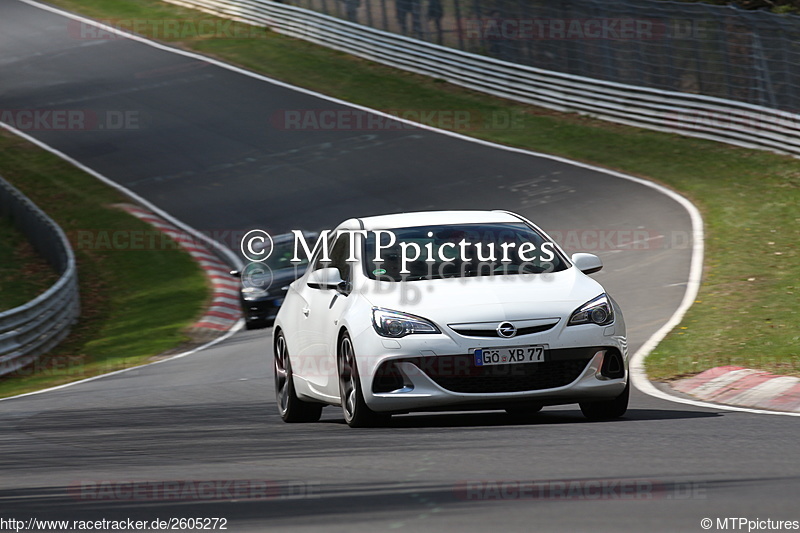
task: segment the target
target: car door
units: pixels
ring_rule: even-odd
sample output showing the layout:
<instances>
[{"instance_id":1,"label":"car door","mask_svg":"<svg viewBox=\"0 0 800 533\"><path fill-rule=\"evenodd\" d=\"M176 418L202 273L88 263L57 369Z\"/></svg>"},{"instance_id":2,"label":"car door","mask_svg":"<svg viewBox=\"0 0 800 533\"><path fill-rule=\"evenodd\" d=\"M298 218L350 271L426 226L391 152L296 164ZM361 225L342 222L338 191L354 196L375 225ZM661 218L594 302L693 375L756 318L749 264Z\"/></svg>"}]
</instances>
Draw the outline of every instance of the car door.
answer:
<instances>
[{"instance_id":1,"label":"car door","mask_svg":"<svg viewBox=\"0 0 800 533\"><path fill-rule=\"evenodd\" d=\"M348 292L331 288L317 288L305 284L300 290L305 303L300 320L307 340L302 354L304 363L302 375L317 392L332 398L338 398L338 377L336 359L338 324L347 304ZM352 274L350 263L346 262L349 252L349 234L343 233L335 240L330 253L330 262L322 261L320 256L312 263L312 271L324 268L337 268L341 278L349 286Z\"/></svg>"}]
</instances>

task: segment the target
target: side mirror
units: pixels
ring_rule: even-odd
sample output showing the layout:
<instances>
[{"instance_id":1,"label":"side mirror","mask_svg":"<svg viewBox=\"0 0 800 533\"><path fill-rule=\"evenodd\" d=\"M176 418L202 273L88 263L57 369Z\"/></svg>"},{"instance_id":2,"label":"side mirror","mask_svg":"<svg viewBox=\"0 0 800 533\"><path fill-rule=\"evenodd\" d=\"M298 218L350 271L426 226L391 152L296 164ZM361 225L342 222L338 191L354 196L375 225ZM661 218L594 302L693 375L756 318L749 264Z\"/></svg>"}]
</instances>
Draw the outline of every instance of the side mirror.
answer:
<instances>
[{"instance_id":1,"label":"side mirror","mask_svg":"<svg viewBox=\"0 0 800 533\"><path fill-rule=\"evenodd\" d=\"M603 267L602 261L597 255L586 253L576 253L571 256L572 263L584 274L591 274L600 271Z\"/></svg>"},{"instance_id":2,"label":"side mirror","mask_svg":"<svg viewBox=\"0 0 800 533\"><path fill-rule=\"evenodd\" d=\"M341 285L345 283L340 276L339 270L335 268L324 268L312 272L307 279L307 285L312 288L325 290L330 289L338 289Z\"/></svg>"}]
</instances>

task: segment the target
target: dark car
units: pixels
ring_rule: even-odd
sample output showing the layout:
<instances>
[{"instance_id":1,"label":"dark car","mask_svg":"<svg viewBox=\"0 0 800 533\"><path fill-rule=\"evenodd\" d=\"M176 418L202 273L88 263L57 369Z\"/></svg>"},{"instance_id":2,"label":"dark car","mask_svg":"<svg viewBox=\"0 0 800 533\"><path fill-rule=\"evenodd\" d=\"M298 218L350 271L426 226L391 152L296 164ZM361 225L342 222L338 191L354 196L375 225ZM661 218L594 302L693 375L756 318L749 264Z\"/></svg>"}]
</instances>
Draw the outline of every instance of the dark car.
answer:
<instances>
[{"instance_id":1,"label":"dark car","mask_svg":"<svg viewBox=\"0 0 800 533\"><path fill-rule=\"evenodd\" d=\"M249 263L242 271L231 271L232 275L241 278L240 300L245 320L246 329L255 329L268 327L272 325L279 308L283 302L289 284L304 274L308 265L306 257L301 257L302 261L298 262L290 261L294 256L294 234L283 234L272 238L273 251L265 261ZM304 232L306 240L316 239L318 233Z\"/></svg>"}]
</instances>

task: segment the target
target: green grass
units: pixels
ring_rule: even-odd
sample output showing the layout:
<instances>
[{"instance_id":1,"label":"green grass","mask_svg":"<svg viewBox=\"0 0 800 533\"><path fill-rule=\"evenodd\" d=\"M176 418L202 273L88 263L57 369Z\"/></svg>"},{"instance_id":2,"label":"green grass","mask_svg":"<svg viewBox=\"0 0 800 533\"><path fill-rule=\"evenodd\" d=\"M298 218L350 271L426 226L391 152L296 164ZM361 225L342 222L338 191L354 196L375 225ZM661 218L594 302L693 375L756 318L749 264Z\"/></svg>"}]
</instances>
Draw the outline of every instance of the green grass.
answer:
<instances>
[{"instance_id":1,"label":"green grass","mask_svg":"<svg viewBox=\"0 0 800 533\"><path fill-rule=\"evenodd\" d=\"M14 226L9 218L0 216L0 312L20 306L35 298L57 281L58 277L48 263L36 253L25 236Z\"/></svg>"},{"instance_id":2,"label":"green grass","mask_svg":"<svg viewBox=\"0 0 800 533\"><path fill-rule=\"evenodd\" d=\"M705 276L698 300L678 329L668 336L647 360L647 371L653 379L673 379L719 365L734 364L800 376L798 322L800 271L797 248L800 240L800 163L797 159L700 140L616 125L571 114L563 114L493 98L432 79L403 72L277 34L256 32L255 38L243 39L156 35L164 40L306 88L379 109L411 109L466 110L486 120L464 133L505 144L551 153L652 179L682 193L696 204L705 218L707 237ZM209 15L150 0L53 0L56 5L102 19L180 20L189 29L193 21L213 19ZM515 117L514 128L487 128L491 117Z\"/></svg>"},{"instance_id":3,"label":"green grass","mask_svg":"<svg viewBox=\"0 0 800 533\"><path fill-rule=\"evenodd\" d=\"M103 237L119 232L127 239L129 232L155 232L149 225L112 206L127 201L118 192L53 155L3 131L0 135L0 174L46 211L65 231L73 246L77 258L82 314L68 338L34 366L0 379L0 396L9 396L140 364L187 341L188 337L184 331L198 316L209 295L209 289L203 273L190 256L171 242L158 249L116 250L104 245ZM17 248L15 242L4 239L7 233L0 224L0 241L6 241L5 247Z\"/></svg>"}]
</instances>

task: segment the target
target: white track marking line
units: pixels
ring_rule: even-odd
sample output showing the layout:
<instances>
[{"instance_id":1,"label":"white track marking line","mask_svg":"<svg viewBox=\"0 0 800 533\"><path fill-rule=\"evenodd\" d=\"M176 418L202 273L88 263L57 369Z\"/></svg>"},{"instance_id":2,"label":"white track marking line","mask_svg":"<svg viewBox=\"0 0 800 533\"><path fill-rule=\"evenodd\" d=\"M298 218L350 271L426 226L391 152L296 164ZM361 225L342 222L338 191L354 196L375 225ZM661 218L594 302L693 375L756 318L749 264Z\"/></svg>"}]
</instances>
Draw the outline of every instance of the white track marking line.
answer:
<instances>
[{"instance_id":1,"label":"white track marking line","mask_svg":"<svg viewBox=\"0 0 800 533\"><path fill-rule=\"evenodd\" d=\"M231 337L233 334L242 329L244 322L243 320L239 320L234 327L221 336L205 344L193 349L162 360L157 361L138 366L123 369L116 371L53 387L37 391L4 398L0 398L0 402L14 399L27 397L44 393L58 390L77 385L120 374L171 361L185 357L211 347Z\"/></svg>"},{"instance_id":2,"label":"white track marking line","mask_svg":"<svg viewBox=\"0 0 800 533\"><path fill-rule=\"evenodd\" d=\"M238 321L238 318L226 318L214 316L204 316L202 320L198 321L198 323L211 323L223 326L228 326Z\"/></svg>"}]
</instances>

